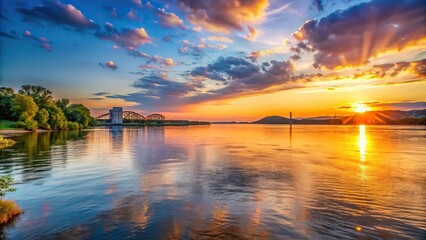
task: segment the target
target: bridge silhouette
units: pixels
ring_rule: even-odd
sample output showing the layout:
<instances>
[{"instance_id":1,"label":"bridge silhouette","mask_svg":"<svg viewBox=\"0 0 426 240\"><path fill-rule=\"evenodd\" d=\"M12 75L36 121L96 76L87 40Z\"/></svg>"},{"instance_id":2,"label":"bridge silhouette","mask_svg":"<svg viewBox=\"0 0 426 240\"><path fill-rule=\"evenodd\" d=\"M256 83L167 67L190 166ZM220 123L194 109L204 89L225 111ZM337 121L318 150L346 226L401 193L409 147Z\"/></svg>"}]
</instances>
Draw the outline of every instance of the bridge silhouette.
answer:
<instances>
[{"instance_id":1,"label":"bridge silhouette","mask_svg":"<svg viewBox=\"0 0 426 240\"><path fill-rule=\"evenodd\" d=\"M123 111L122 114L122 119L125 120L137 120L141 121L152 120L161 121L165 120L165 117L162 115L157 113L146 116L146 117L142 115L132 111ZM106 113L95 117L96 120L101 121L110 121L111 119L111 113Z\"/></svg>"}]
</instances>

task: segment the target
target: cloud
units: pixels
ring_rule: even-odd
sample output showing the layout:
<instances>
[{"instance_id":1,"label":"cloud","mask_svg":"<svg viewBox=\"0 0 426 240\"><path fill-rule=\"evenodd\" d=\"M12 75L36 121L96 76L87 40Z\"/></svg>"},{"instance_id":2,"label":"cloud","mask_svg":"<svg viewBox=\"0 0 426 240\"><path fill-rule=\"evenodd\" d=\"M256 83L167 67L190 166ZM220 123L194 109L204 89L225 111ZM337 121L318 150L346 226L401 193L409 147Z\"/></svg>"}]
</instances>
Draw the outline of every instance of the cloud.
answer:
<instances>
[{"instance_id":1,"label":"cloud","mask_svg":"<svg viewBox=\"0 0 426 240\"><path fill-rule=\"evenodd\" d=\"M103 31L100 31L95 34L98 38L111 41L124 48L132 50L136 48L152 41L147 33L144 28L138 28L132 29L126 28L119 30L114 27L111 23L106 22Z\"/></svg>"},{"instance_id":2,"label":"cloud","mask_svg":"<svg viewBox=\"0 0 426 240\"><path fill-rule=\"evenodd\" d=\"M426 76L426 59L422 59L417 61L407 62L387 63L387 64L374 65L370 71L369 72L380 78L387 77L394 77L403 72L408 72L418 77L425 78Z\"/></svg>"},{"instance_id":3,"label":"cloud","mask_svg":"<svg viewBox=\"0 0 426 240\"><path fill-rule=\"evenodd\" d=\"M246 37L247 40L252 41L256 39L254 38L256 38L258 34L257 30L253 27L251 26L247 26L248 32L247 36Z\"/></svg>"},{"instance_id":4,"label":"cloud","mask_svg":"<svg viewBox=\"0 0 426 240\"><path fill-rule=\"evenodd\" d=\"M204 49L217 49L222 50L227 48L227 45L223 44L208 44L203 42L197 43L191 42L187 40L183 40L182 42L182 46L178 50L179 53L185 55L189 55L193 56L197 59L201 58L204 54Z\"/></svg>"},{"instance_id":5,"label":"cloud","mask_svg":"<svg viewBox=\"0 0 426 240\"><path fill-rule=\"evenodd\" d=\"M236 0L232 1L226 0L217 0L213 1L199 0L178 0L178 6L184 11L189 22L190 22L196 26L209 30L208 31L229 33L233 30L241 31L245 25L252 24L261 20L265 14L265 10L269 5L269 0Z\"/></svg>"},{"instance_id":6,"label":"cloud","mask_svg":"<svg viewBox=\"0 0 426 240\"><path fill-rule=\"evenodd\" d=\"M70 4L65 4L59 1L44 0L40 5L38 5L31 9L18 8L16 11L22 15L25 20L32 21L32 20L39 21L45 21L53 24L73 27L73 28L78 30L91 29L95 29L99 26L91 20L87 19L77 8Z\"/></svg>"},{"instance_id":7,"label":"cloud","mask_svg":"<svg viewBox=\"0 0 426 240\"><path fill-rule=\"evenodd\" d=\"M206 66L194 68L189 74L193 77L200 77L204 79L209 79L213 80L226 82L230 82L235 79L247 77L254 74L259 72L261 70L259 66L246 61L245 59L233 57L219 57L216 61Z\"/></svg>"},{"instance_id":8,"label":"cloud","mask_svg":"<svg viewBox=\"0 0 426 240\"><path fill-rule=\"evenodd\" d=\"M162 41L166 42L173 43L173 35L166 35L162 37Z\"/></svg>"},{"instance_id":9,"label":"cloud","mask_svg":"<svg viewBox=\"0 0 426 240\"><path fill-rule=\"evenodd\" d=\"M310 20L306 22L293 35L298 41L302 41L306 46L314 52L314 67L324 67L330 69L341 67L354 66L367 64L370 59L388 51L400 51L421 41L426 39L426 29L424 26L426 19L426 5L423 0L398 1L378 0L372 1L353 6L343 11L339 10L325 17L318 20Z\"/></svg>"},{"instance_id":10,"label":"cloud","mask_svg":"<svg viewBox=\"0 0 426 240\"><path fill-rule=\"evenodd\" d=\"M260 57L265 56L271 55L282 52L285 50L284 46L279 46L281 47L277 47L263 50L250 52L250 54L245 58L249 58L252 62L256 62Z\"/></svg>"},{"instance_id":11,"label":"cloud","mask_svg":"<svg viewBox=\"0 0 426 240\"><path fill-rule=\"evenodd\" d=\"M0 31L0 37L4 37L6 38L18 40L20 39L15 31L6 32Z\"/></svg>"},{"instance_id":12,"label":"cloud","mask_svg":"<svg viewBox=\"0 0 426 240\"><path fill-rule=\"evenodd\" d=\"M221 57L204 67L198 67L189 72L184 81L172 81L166 74L155 74L144 77L135 82L133 86L141 90L140 92L123 95L119 95L107 96L113 98L119 98L131 102L135 102L139 104L138 108L146 110L165 111L176 111L180 108L189 105L199 103L226 99L257 94L261 92L275 91L295 87L290 85L293 81L291 77L293 74L293 65L288 61L272 61L257 65L251 63L242 58L228 57ZM209 80L221 83L219 88L212 88L204 83Z\"/></svg>"},{"instance_id":13,"label":"cloud","mask_svg":"<svg viewBox=\"0 0 426 240\"><path fill-rule=\"evenodd\" d=\"M26 39L29 39L34 42L40 47L48 51L50 51L52 50L51 43L47 38L43 37L38 37L33 35L30 31L26 30L23 34Z\"/></svg>"},{"instance_id":14,"label":"cloud","mask_svg":"<svg viewBox=\"0 0 426 240\"><path fill-rule=\"evenodd\" d=\"M137 12L133 9L132 9L128 12L127 17L127 18L131 20L136 21L139 19L137 15Z\"/></svg>"},{"instance_id":15,"label":"cloud","mask_svg":"<svg viewBox=\"0 0 426 240\"><path fill-rule=\"evenodd\" d=\"M234 40L228 37L222 36L211 36L207 38L210 41L220 42L233 43L234 41Z\"/></svg>"},{"instance_id":16,"label":"cloud","mask_svg":"<svg viewBox=\"0 0 426 240\"><path fill-rule=\"evenodd\" d=\"M426 109L426 102L422 101L418 102L412 101L406 101L402 102L391 102L383 103L377 102L373 104L369 104L370 106L386 108L401 109Z\"/></svg>"},{"instance_id":17,"label":"cloud","mask_svg":"<svg viewBox=\"0 0 426 240\"><path fill-rule=\"evenodd\" d=\"M187 28L184 24L183 20L179 18L176 14L172 13L166 12L164 8L162 9L158 9L155 11L158 18L162 26L168 28L172 28L176 27L185 30L187 30Z\"/></svg>"},{"instance_id":18,"label":"cloud","mask_svg":"<svg viewBox=\"0 0 426 240\"><path fill-rule=\"evenodd\" d=\"M323 11L324 9L324 5L322 0L313 0L312 5L319 11Z\"/></svg>"},{"instance_id":19,"label":"cloud","mask_svg":"<svg viewBox=\"0 0 426 240\"><path fill-rule=\"evenodd\" d=\"M96 92L98 93L93 93L93 95L98 96L105 96L110 94L110 92Z\"/></svg>"},{"instance_id":20,"label":"cloud","mask_svg":"<svg viewBox=\"0 0 426 240\"><path fill-rule=\"evenodd\" d=\"M130 56L132 56L142 58L148 58L149 60L150 56L150 55L146 53L133 49L129 49L128 52Z\"/></svg>"},{"instance_id":21,"label":"cloud","mask_svg":"<svg viewBox=\"0 0 426 240\"><path fill-rule=\"evenodd\" d=\"M115 70L119 67L112 61L108 61L107 63L99 63L100 66L104 68L108 68L114 70Z\"/></svg>"}]
</instances>

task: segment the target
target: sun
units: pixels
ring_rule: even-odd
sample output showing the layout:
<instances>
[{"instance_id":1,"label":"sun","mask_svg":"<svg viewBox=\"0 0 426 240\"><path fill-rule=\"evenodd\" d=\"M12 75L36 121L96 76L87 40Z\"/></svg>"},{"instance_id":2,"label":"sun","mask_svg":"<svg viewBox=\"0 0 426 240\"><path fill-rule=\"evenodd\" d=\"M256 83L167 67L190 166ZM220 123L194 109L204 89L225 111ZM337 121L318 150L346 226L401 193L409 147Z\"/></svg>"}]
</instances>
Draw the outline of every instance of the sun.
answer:
<instances>
[{"instance_id":1,"label":"sun","mask_svg":"<svg viewBox=\"0 0 426 240\"><path fill-rule=\"evenodd\" d=\"M353 107L354 111L358 113L364 113L371 110L367 105L363 104L354 104Z\"/></svg>"}]
</instances>

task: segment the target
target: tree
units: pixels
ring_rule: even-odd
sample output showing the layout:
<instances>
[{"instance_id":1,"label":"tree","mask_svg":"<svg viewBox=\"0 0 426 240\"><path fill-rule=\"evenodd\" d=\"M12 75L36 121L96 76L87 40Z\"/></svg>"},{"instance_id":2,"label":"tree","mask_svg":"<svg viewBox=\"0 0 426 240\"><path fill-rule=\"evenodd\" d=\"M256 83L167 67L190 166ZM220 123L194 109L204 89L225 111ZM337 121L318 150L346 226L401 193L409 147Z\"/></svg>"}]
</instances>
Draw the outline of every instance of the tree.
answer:
<instances>
[{"instance_id":1,"label":"tree","mask_svg":"<svg viewBox=\"0 0 426 240\"><path fill-rule=\"evenodd\" d=\"M67 129L67 119L62 110L55 105L56 104L51 104L45 109L47 110L49 114L49 118L48 123L52 129L57 130L63 130Z\"/></svg>"},{"instance_id":2,"label":"tree","mask_svg":"<svg viewBox=\"0 0 426 240\"><path fill-rule=\"evenodd\" d=\"M39 107L43 107L48 104L52 102L52 92L44 87L32 85L23 85L19 91L19 94L28 95L26 96L31 96Z\"/></svg>"},{"instance_id":3,"label":"tree","mask_svg":"<svg viewBox=\"0 0 426 240\"><path fill-rule=\"evenodd\" d=\"M36 130L38 126L37 127L37 122L32 119L36 116L38 109L38 107L34 101L32 97L20 94L16 94L18 95L15 95L12 101L12 105L11 109L12 115L16 117L19 121L17 122L17 126L20 127L30 130Z\"/></svg>"},{"instance_id":4,"label":"tree","mask_svg":"<svg viewBox=\"0 0 426 240\"><path fill-rule=\"evenodd\" d=\"M65 114L66 109L68 106L70 102L69 99L60 99L55 102L55 103L57 107L59 107Z\"/></svg>"},{"instance_id":5,"label":"tree","mask_svg":"<svg viewBox=\"0 0 426 240\"><path fill-rule=\"evenodd\" d=\"M46 109L42 108L40 108L35 117L36 120L39 126L45 129L49 129L51 128L48 122L49 118L49 113Z\"/></svg>"},{"instance_id":6,"label":"tree","mask_svg":"<svg viewBox=\"0 0 426 240\"><path fill-rule=\"evenodd\" d=\"M81 104L71 104L70 106L66 108L65 112L66 116L69 121L76 122L79 124L84 128L85 128L90 125L88 124L91 122L91 118L90 111L88 108Z\"/></svg>"},{"instance_id":7,"label":"tree","mask_svg":"<svg viewBox=\"0 0 426 240\"><path fill-rule=\"evenodd\" d=\"M17 120L13 118L11 109L13 97L14 97L14 91L12 88L0 87L0 119L13 120Z\"/></svg>"},{"instance_id":8,"label":"tree","mask_svg":"<svg viewBox=\"0 0 426 240\"><path fill-rule=\"evenodd\" d=\"M10 187L14 184L14 180L12 176L10 175L0 176L0 198L4 197L5 196L7 192L12 192L16 191L16 188Z\"/></svg>"},{"instance_id":9,"label":"tree","mask_svg":"<svg viewBox=\"0 0 426 240\"><path fill-rule=\"evenodd\" d=\"M34 101L32 97L20 94L16 94L18 95L15 95L12 101L12 103L11 110L13 115L21 121L24 121L28 119L32 120L35 116L38 110L38 107Z\"/></svg>"}]
</instances>

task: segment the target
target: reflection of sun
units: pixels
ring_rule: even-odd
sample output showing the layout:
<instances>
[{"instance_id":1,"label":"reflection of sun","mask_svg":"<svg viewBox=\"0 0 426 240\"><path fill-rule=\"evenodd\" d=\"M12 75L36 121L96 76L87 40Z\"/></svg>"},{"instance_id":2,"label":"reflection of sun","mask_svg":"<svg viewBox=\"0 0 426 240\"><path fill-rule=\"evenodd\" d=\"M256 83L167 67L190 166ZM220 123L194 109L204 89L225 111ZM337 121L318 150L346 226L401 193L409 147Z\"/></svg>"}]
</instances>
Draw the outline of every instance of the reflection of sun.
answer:
<instances>
[{"instance_id":1,"label":"reflection of sun","mask_svg":"<svg viewBox=\"0 0 426 240\"><path fill-rule=\"evenodd\" d=\"M355 112L359 113L363 113L367 111L370 111L371 110L367 105L363 104L355 104L353 107Z\"/></svg>"}]
</instances>

